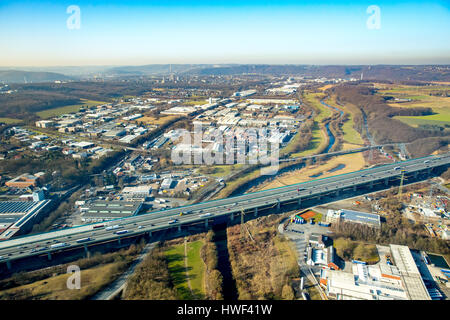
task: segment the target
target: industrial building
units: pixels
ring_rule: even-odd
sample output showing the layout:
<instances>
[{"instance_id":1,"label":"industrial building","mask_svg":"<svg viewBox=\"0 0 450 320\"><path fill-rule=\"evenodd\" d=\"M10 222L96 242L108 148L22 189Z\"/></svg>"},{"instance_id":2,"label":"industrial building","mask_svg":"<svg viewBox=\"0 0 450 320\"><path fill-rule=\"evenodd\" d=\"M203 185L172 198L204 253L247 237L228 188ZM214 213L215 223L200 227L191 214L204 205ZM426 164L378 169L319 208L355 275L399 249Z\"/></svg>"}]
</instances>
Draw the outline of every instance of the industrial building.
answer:
<instances>
[{"instance_id":1,"label":"industrial building","mask_svg":"<svg viewBox=\"0 0 450 320\"><path fill-rule=\"evenodd\" d=\"M23 234L29 231L35 223L38 223L49 210L51 201L47 199L48 200L30 201L4 201L0 202L0 240L6 240L16 235ZM41 196L37 194L33 194L33 198L37 199L41 199Z\"/></svg>"},{"instance_id":2,"label":"industrial building","mask_svg":"<svg viewBox=\"0 0 450 320\"><path fill-rule=\"evenodd\" d=\"M85 207L81 208L81 221L89 223L96 222L100 222L120 218L129 217L138 214L142 207L143 202L127 201L96 201Z\"/></svg>"},{"instance_id":3,"label":"industrial building","mask_svg":"<svg viewBox=\"0 0 450 320\"><path fill-rule=\"evenodd\" d=\"M152 186L142 185L140 186L126 187L122 189L122 194L126 200L132 200L130 201L137 200L144 200L144 201L150 196L152 191Z\"/></svg>"},{"instance_id":4,"label":"industrial building","mask_svg":"<svg viewBox=\"0 0 450 320\"><path fill-rule=\"evenodd\" d=\"M160 189L164 190L173 188L176 184L176 183L177 182L170 178L165 178L161 183Z\"/></svg>"},{"instance_id":5,"label":"industrial building","mask_svg":"<svg viewBox=\"0 0 450 320\"><path fill-rule=\"evenodd\" d=\"M352 272L346 272L322 268L320 284L325 289L328 296L338 300L432 300L425 285L412 255L408 247L397 245L390 245L390 250L393 259L394 265L389 265L381 261L375 265L368 265L362 262L356 261L352 262Z\"/></svg>"},{"instance_id":6,"label":"industrial building","mask_svg":"<svg viewBox=\"0 0 450 320\"><path fill-rule=\"evenodd\" d=\"M321 234L316 234L312 233L314 234L309 235L308 241L308 245L306 248L306 263L311 266L318 265L325 266L333 269L338 270L339 268L336 263L336 258L335 249L332 245L332 241L326 236Z\"/></svg>"},{"instance_id":7,"label":"industrial building","mask_svg":"<svg viewBox=\"0 0 450 320\"><path fill-rule=\"evenodd\" d=\"M350 210L345 209L337 210L333 210L329 209L325 218L325 221L329 223L333 223L346 222L363 224L369 226L379 228L381 227L381 220L379 215L375 214L368 213Z\"/></svg>"},{"instance_id":8,"label":"industrial building","mask_svg":"<svg viewBox=\"0 0 450 320\"><path fill-rule=\"evenodd\" d=\"M6 182L5 185L9 187L20 188L24 188L37 186L38 178L39 177L26 173L23 174L17 177Z\"/></svg>"}]
</instances>

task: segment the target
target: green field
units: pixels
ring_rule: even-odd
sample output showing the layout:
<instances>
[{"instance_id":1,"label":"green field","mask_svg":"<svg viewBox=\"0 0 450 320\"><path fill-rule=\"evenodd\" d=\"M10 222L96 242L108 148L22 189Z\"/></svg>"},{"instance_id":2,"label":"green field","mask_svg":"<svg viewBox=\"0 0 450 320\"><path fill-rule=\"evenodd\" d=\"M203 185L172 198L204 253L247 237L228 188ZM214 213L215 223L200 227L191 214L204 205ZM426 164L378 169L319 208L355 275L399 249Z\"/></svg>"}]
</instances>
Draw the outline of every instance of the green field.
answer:
<instances>
[{"instance_id":1,"label":"green field","mask_svg":"<svg viewBox=\"0 0 450 320\"><path fill-rule=\"evenodd\" d=\"M344 141L353 144L363 145L364 143L363 139L362 139L360 134L354 129L353 124L353 117L350 113L349 116L348 120L344 123L342 127L343 133L343 137Z\"/></svg>"},{"instance_id":2,"label":"green field","mask_svg":"<svg viewBox=\"0 0 450 320\"><path fill-rule=\"evenodd\" d=\"M73 113L78 112L81 107L86 106L90 107L105 103L106 102L99 101L95 101L91 100L81 99L84 103L74 105L70 105L62 107L44 110L36 113L40 118L45 119L51 118L57 116L68 113Z\"/></svg>"},{"instance_id":3,"label":"green field","mask_svg":"<svg viewBox=\"0 0 450 320\"><path fill-rule=\"evenodd\" d=\"M316 121L320 123L324 119L330 117L333 113L333 111L329 108L321 104L319 100L323 98L323 94L321 93L307 93L309 94L305 94L305 99L311 106L315 108L318 113L314 119Z\"/></svg>"},{"instance_id":4,"label":"green field","mask_svg":"<svg viewBox=\"0 0 450 320\"><path fill-rule=\"evenodd\" d=\"M440 92L449 91L450 87L442 86L429 86L425 87L421 86L400 86L394 88L386 89L377 91L382 95L390 95L399 98L407 98L412 100L411 102L397 103L389 103L389 106L403 108L426 107L431 108L434 114L425 116L399 116L393 117L411 126L416 127L423 125L434 125L441 126L450 125L450 97L434 96L428 95L433 92Z\"/></svg>"},{"instance_id":5,"label":"green field","mask_svg":"<svg viewBox=\"0 0 450 320\"><path fill-rule=\"evenodd\" d=\"M204 293L203 283L204 273L204 265L200 255L200 250L203 245L203 241L195 241L187 244L187 271L185 265L184 243L172 246L165 252L168 262L170 276L179 295L180 299L193 299L197 297L201 297ZM191 294L188 284L187 277L190 279L193 294Z\"/></svg>"},{"instance_id":6,"label":"green field","mask_svg":"<svg viewBox=\"0 0 450 320\"><path fill-rule=\"evenodd\" d=\"M20 122L24 121L20 119L8 118L0 118L0 122L8 124L22 123Z\"/></svg>"},{"instance_id":7,"label":"green field","mask_svg":"<svg viewBox=\"0 0 450 320\"><path fill-rule=\"evenodd\" d=\"M424 116L398 116L394 118L399 120L409 125L414 126L425 125L425 124L442 126L446 125L450 125L450 107L434 107L432 111L436 114Z\"/></svg>"},{"instance_id":8,"label":"green field","mask_svg":"<svg viewBox=\"0 0 450 320\"><path fill-rule=\"evenodd\" d=\"M207 104L208 102L208 100L204 99L202 100L197 100L187 101L182 104L186 105L200 105Z\"/></svg>"},{"instance_id":9,"label":"green field","mask_svg":"<svg viewBox=\"0 0 450 320\"><path fill-rule=\"evenodd\" d=\"M348 143L353 144L363 145L365 143L364 142L359 133L354 129L353 124L354 124L353 119L353 114L350 112L346 112L349 116L348 115L348 120L344 122L342 126L343 136L343 140ZM338 107L334 99L327 99L325 102L328 104L342 109L342 107Z\"/></svg>"},{"instance_id":10,"label":"green field","mask_svg":"<svg viewBox=\"0 0 450 320\"><path fill-rule=\"evenodd\" d=\"M189 242L187 245L187 256L188 268L192 268L188 272L193 293L197 296L204 296L204 278L205 266L203 261L200 255L200 251L203 245L203 241L196 241L194 242Z\"/></svg>"},{"instance_id":11,"label":"green field","mask_svg":"<svg viewBox=\"0 0 450 320\"><path fill-rule=\"evenodd\" d=\"M312 138L308 147L308 148L298 153L292 154L291 157L302 157L310 155L317 153L317 149L318 150L325 146L327 142L327 140L323 131L319 126L315 120L312 132Z\"/></svg>"}]
</instances>

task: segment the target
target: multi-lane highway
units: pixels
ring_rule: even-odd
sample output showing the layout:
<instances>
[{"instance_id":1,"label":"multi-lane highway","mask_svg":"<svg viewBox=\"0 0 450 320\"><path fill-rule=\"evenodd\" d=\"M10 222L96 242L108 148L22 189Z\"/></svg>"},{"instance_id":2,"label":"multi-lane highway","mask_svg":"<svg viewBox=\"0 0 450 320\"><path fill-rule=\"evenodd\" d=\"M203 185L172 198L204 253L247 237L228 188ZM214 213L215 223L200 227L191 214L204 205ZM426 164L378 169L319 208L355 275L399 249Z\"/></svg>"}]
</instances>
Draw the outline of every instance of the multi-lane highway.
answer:
<instances>
[{"instance_id":1,"label":"multi-lane highway","mask_svg":"<svg viewBox=\"0 0 450 320\"><path fill-rule=\"evenodd\" d=\"M405 175L414 176L422 172L449 165L450 161L450 153L437 156L432 156L405 161L327 178L318 179L307 182L242 195L234 197L211 201L114 220L104 223L93 224L18 238L0 242L0 262L4 262L42 254L114 240L124 237L136 235L202 222L208 223L208 220L222 216L239 214L243 210L248 211L280 206L284 204L304 201L311 198L353 189L373 183L384 183L388 185L389 180L398 179L403 171Z\"/></svg>"}]
</instances>

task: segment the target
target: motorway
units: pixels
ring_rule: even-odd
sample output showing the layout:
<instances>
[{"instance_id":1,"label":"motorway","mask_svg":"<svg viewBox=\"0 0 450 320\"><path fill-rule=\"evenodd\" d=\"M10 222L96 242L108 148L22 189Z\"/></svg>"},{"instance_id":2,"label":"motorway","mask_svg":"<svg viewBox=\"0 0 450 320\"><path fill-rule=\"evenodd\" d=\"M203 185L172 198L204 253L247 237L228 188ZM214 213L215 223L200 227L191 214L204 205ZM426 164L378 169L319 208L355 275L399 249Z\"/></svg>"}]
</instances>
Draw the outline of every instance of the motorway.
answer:
<instances>
[{"instance_id":1,"label":"motorway","mask_svg":"<svg viewBox=\"0 0 450 320\"><path fill-rule=\"evenodd\" d=\"M203 222L207 224L209 219L214 219L222 216L237 215L243 210L251 210L257 214L257 210L261 209L278 207L283 204L300 202L308 199L351 189L360 186L383 181L387 184L388 180L399 179L403 170L406 175L413 175L419 171L430 170L437 167L448 166L450 162L450 152L437 156L431 156L399 162L354 172L272 189L255 192L229 198L209 201L125 218L117 219L107 222L87 225L22 237L0 242L0 262L3 262L70 249L101 243L127 237L139 235L176 227L181 228L181 225L186 225ZM65 243L65 247L51 248L50 245ZM116 230L106 230L108 226L118 226ZM174 224L168 224L171 219L179 219ZM76 240L86 239L81 243ZM123 234L115 234L121 230Z\"/></svg>"}]
</instances>

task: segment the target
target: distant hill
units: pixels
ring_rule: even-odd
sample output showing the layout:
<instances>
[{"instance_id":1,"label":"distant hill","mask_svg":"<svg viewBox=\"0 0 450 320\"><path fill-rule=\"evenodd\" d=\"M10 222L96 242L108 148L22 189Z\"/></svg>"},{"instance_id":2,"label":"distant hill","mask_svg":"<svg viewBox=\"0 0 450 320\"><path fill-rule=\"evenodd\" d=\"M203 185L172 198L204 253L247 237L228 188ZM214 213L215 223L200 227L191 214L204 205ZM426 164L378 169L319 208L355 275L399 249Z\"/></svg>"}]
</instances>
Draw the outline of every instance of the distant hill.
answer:
<instances>
[{"instance_id":1,"label":"distant hill","mask_svg":"<svg viewBox=\"0 0 450 320\"><path fill-rule=\"evenodd\" d=\"M198 64L151 64L153 65L131 66L126 66L114 67L109 69L104 72L106 75L115 76L136 76L143 75L141 76L156 75L167 75L171 73L179 74L180 73L189 73L206 68L210 68L214 65Z\"/></svg>"},{"instance_id":2,"label":"distant hill","mask_svg":"<svg viewBox=\"0 0 450 320\"><path fill-rule=\"evenodd\" d=\"M73 78L62 74L50 72L35 72L15 70L0 70L0 82L9 83L27 83L36 82L51 82L59 80L62 81L73 80Z\"/></svg>"},{"instance_id":3,"label":"distant hill","mask_svg":"<svg viewBox=\"0 0 450 320\"><path fill-rule=\"evenodd\" d=\"M418 66L394 65L376 65L372 66L362 65L361 66L355 65L350 66L340 65L248 65L235 65L233 66L227 66L198 68L184 73L203 75L226 75L249 74L278 75L286 75L310 77L345 78L360 78L362 73L365 80L393 80L402 81L406 80L429 81L450 81L450 66L445 65L435 66L430 65Z\"/></svg>"}]
</instances>

